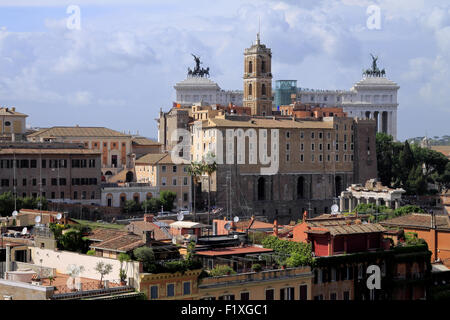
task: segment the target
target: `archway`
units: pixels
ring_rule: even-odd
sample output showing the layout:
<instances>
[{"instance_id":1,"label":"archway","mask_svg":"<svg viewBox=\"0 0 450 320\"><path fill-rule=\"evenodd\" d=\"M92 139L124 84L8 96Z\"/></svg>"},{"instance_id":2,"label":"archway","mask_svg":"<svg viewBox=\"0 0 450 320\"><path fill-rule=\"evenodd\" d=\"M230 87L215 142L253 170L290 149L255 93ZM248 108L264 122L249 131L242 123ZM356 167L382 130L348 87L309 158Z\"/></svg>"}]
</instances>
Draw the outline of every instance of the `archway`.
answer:
<instances>
[{"instance_id":1,"label":"archway","mask_svg":"<svg viewBox=\"0 0 450 320\"><path fill-rule=\"evenodd\" d=\"M297 180L297 199L301 199L304 198L304 177L299 177Z\"/></svg>"},{"instance_id":2,"label":"archway","mask_svg":"<svg viewBox=\"0 0 450 320\"><path fill-rule=\"evenodd\" d=\"M343 191L342 188L342 178L340 176L336 176L335 179L335 197L339 197L342 191Z\"/></svg>"},{"instance_id":3,"label":"archway","mask_svg":"<svg viewBox=\"0 0 450 320\"><path fill-rule=\"evenodd\" d=\"M265 181L264 177L260 177L258 180L258 200L265 200Z\"/></svg>"},{"instance_id":4,"label":"archway","mask_svg":"<svg viewBox=\"0 0 450 320\"><path fill-rule=\"evenodd\" d=\"M134 175L132 171L128 171L126 174L126 182L132 182L134 178Z\"/></svg>"}]
</instances>

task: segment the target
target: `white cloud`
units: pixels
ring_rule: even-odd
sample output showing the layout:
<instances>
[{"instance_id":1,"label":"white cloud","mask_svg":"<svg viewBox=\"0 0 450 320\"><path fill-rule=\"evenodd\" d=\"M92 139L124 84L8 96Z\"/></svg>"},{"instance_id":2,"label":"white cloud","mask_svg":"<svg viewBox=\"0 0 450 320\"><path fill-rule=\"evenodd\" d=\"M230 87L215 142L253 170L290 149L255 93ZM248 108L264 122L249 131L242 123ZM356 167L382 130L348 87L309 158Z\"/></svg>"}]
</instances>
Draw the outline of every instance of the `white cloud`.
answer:
<instances>
[{"instance_id":1,"label":"white cloud","mask_svg":"<svg viewBox=\"0 0 450 320\"><path fill-rule=\"evenodd\" d=\"M137 130L150 136L156 136L156 124L153 120L160 108L170 106L174 97L173 85L185 77L187 67L193 64L191 53L199 54L205 65L210 67L212 78L224 89L242 89L243 50L254 41L261 17L261 39L273 52L273 79L297 79L299 86L338 89L348 89L360 77L362 69L370 63L369 52L380 55L380 63L388 72L388 77L400 84L401 110L419 110L425 104L441 113L446 112L450 96L450 68L448 64L450 49L449 7L445 2L412 0L384 1L325 0L321 1L271 0L219 1L213 5L207 1L188 2L182 1L156 1L82 0L77 2L82 8L82 30L74 31L66 29L66 20L47 17L43 20L44 32L14 32L0 28L0 99L2 104L9 103L30 114L29 120L38 126L53 119L53 124L88 121L120 130ZM374 3L380 5L382 17L382 29L378 31L366 30L366 7ZM65 6L72 3L57 0L31 1L15 1L3 0L0 6ZM413 135L418 125L429 125L406 118L406 112L399 115L400 137ZM92 115L89 119L80 116L86 112ZM447 127L439 127L441 135ZM119 108L130 112L118 113ZM131 4L140 4L136 9Z\"/></svg>"}]
</instances>

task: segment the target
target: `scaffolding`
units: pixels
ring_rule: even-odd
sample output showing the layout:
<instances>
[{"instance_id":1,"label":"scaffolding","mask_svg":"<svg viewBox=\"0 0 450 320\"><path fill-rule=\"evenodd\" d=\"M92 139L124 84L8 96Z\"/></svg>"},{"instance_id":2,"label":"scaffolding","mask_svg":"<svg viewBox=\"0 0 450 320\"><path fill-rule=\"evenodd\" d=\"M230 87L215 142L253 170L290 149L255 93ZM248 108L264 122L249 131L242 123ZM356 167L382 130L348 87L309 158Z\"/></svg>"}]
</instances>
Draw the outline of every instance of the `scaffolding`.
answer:
<instances>
[{"instance_id":1,"label":"scaffolding","mask_svg":"<svg viewBox=\"0 0 450 320\"><path fill-rule=\"evenodd\" d=\"M297 80L277 80L275 83L274 97L274 101L275 107L279 108L280 106L285 105L289 105L293 102L292 101L291 95L297 93Z\"/></svg>"}]
</instances>

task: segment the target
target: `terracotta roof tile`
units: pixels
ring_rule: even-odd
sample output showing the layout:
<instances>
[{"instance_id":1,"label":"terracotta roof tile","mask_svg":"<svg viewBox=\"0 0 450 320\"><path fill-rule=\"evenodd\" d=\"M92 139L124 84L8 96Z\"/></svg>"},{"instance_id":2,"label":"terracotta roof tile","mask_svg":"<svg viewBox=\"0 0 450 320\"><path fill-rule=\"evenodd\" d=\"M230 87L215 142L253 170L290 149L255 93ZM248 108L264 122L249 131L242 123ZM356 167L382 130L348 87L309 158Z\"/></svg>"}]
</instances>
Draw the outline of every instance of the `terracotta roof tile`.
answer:
<instances>
[{"instance_id":1,"label":"terracotta roof tile","mask_svg":"<svg viewBox=\"0 0 450 320\"><path fill-rule=\"evenodd\" d=\"M380 222L383 226L409 227L425 228L429 229L432 223L430 214L413 213L413 214L398 217L384 221ZM436 225L438 229L450 229L450 224L449 217L445 215L435 215L436 221Z\"/></svg>"},{"instance_id":2,"label":"terracotta roof tile","mask_svg":"<svg viewBox=\"0 0 450 320\"><path fill-rule=\"evenodd\" d=\"M141 235L144 231L153 231L154 233L154 239L157 240L164 240L171 239L171 236L162 229L160 228L155 224L151 222L141 221L133 221L135 222L131 222L127 227L128 232L132 232L137 235Z\"/></svg>"},{"instance_id":3,"label":"terracotta roof tile","mask_svg":"<svg viewBox=\"0 0 450 320\"><path fill-rule=\"evenodd\" d=\"M102 127L81 127L77 126L71 127L60 126L56 126L50 128L42 129L27 136L30 137L40 137L44 138L61 137L119 137L130 138L131 136L108 128Z\"/></svg>"}]
</instances>

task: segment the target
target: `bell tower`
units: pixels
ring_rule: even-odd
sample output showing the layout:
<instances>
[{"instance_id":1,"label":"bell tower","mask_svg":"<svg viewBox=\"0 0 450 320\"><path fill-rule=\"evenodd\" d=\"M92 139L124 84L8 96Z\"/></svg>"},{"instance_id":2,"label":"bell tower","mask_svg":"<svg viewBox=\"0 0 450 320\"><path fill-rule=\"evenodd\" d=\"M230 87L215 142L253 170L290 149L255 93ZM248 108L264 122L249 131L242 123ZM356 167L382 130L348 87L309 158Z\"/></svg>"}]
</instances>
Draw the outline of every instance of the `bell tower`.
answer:
<instances>
[{"instance_id":1,"label":"bell tower","mask_svg":"<svg viewBox=\"0 0 450 320\"><path fill-rule=\"evenodd\" d=\"M260 37L258 32L256 42L249 48L245 49L244 54L244 88L243 107L251 107L251 114L254 115L266 116L272 114L272 84L271 61L271 49L260 43Z\"/></svg>"}]
</instances>

